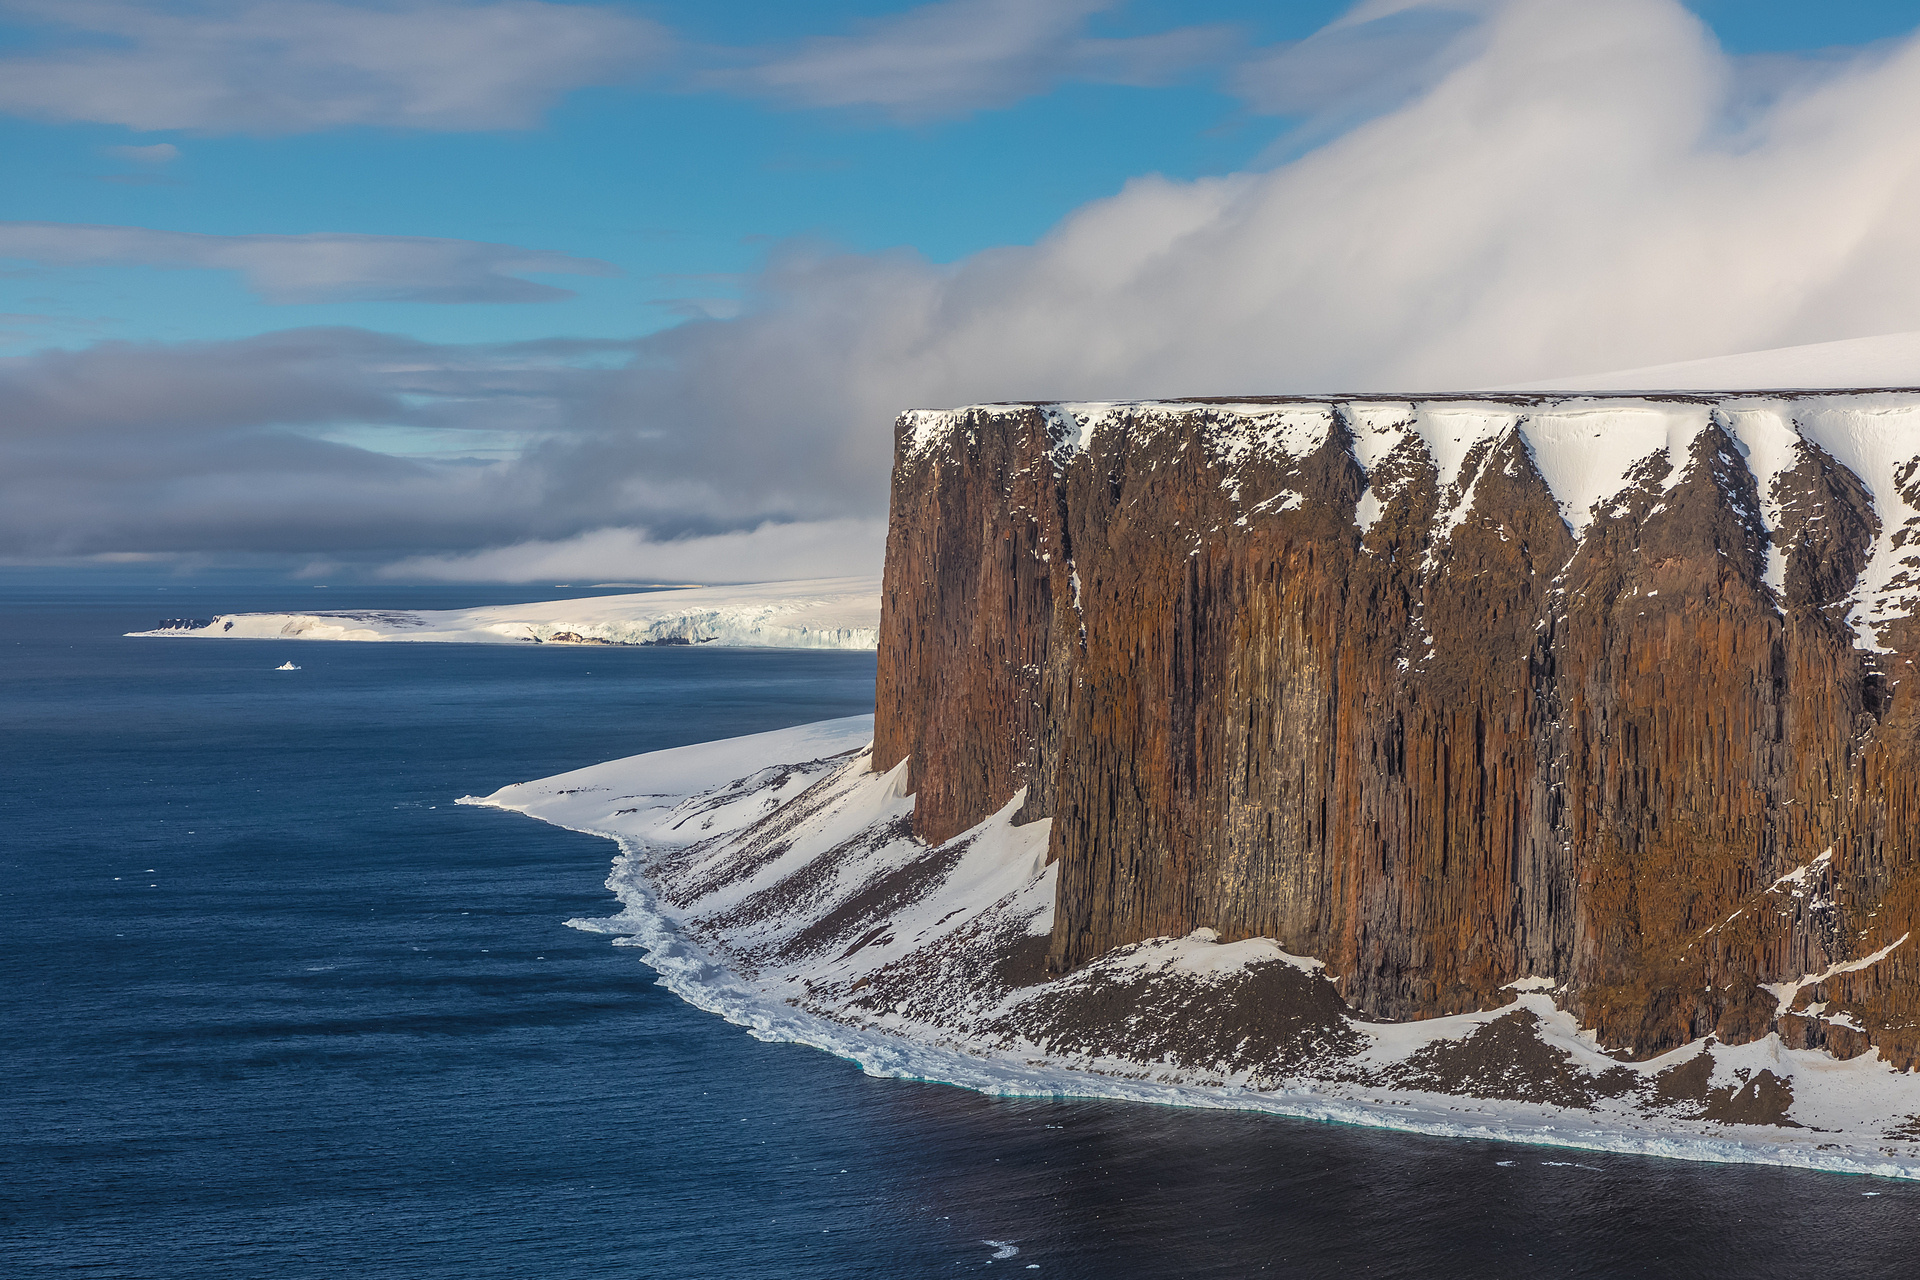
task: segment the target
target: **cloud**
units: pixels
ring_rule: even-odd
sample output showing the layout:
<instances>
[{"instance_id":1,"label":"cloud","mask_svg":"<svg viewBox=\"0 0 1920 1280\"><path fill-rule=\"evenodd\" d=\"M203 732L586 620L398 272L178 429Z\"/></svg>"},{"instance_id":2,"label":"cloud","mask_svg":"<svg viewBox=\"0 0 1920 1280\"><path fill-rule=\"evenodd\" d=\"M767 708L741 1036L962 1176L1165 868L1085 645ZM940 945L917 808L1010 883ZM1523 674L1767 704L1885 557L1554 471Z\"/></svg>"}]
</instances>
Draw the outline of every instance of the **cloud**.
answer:
<instances>
[{"instance_id":1,"label":"cloud","mask_svg":"<svg viewBox=\"0 0 1920 1280\"><path fill-rule=\"evenodd\" d=\"M903 408L990 400L1385 390L1417 392L1509 384L1920 327L1920 148L1908 123L1920 115L1920 41L1891 42L1785 82L1757 105L1707 30L1674 0L1512 0L1487 6L1467 45L1402 100L1307 153L1260 170L1186 182L1146 176L1072 214L1040 241L936 266L911 253L849 254L810 244L783 246L748 289L738 318L697 320L626 343L443 347L350 330L297 331L238 343L99 347L0 360L0 554L271 549L432 560L447 572L581 574L550 555L647 554L685 540L740 535L738 579L769 576L787 529L878 518L885 509L893 417ZM350 425L511 437L519 450L501 461L397 457L324 438Z\"/></svg>"},{"instance_id":2,"label":"cloud","mask_svg":"<svg viewBox=\"0 0 1920 1280\"><path fill-rule=\"evenodd\" d=\"M599 528L562 541L533 541L461 555L410 557L380 568L378 577L404 581L522 582L551 579L614 579L645 582L730 582L861 575L875 572L884 554L886 522L876 519L842 519L799 523L763 523L749 530L657 542L642 529Z\"/></svg>"},{"instance_id":3,"label":"cloud","mask_svg":"<svg viewBox=\"0 0 1920 1280\"><path fill-rule=\"evenodd\" d=\"M1130 39L1089 36L1090 19L1116 7L1117 0L943 0L863 24L856 35L812 37L784 50L742 51L750 65L712 71L696 79L706 86L801 106L875 108L898 119L913 120L958 116L1007 105L1069 81L1138 85L1165 85L1198 66L1217 61L1237 38L1228 27L1186 27Z\"/></svg>"},{"instance_id":4,"label":"cloud","mask_svg":"<svg viewBox=\"0 0 1920 1280\"><path fill-rule=\"evenodd\" d=\"M601 555L610 577L691 564L697 555L740 557L730 580L744 580L810 556L842 565L877 518L866 491L819 483L821 466L790 468L795 452L772 447L729 459L712 452L731 443L679 437L662 422L632 419L621 384L633 374L618 358L649 359L644 342L565 340L503 345L440 345L351 328L291 330L233 342L111 343L0 359L0 558L64 557L127 553L325 555L363 562L424 555L443 561L443 577L497 577L509 561L562 558ZM645 530L631 539L568 544L582 535L607 530ZM473 551L549 543L471 562ZM430 455L406 450L422 436L433 441ZM474 443L464 454L450 442L463 434Z\"/></svg>"},{"instance_id":5,"label":"cloud","mask_svg":"<svg viewBox=\"0 0 1920 1280\"><path fill-rule=\"evenodd\" d=\"M14 312L0 314L0 348L42 346L55 334L94 336L107 329L113 322L110 318Z\"/></svg>"},{"instance_id":6,"label":"cloud","mask_svg":"<svg viewBox=\"0 0 1920 1280\"><path fill-rule=\"evenodd\" d=\"M106 154L137 164L152 166L168 164L178 159L181 153L178 147L168 142L149 145L131 145L111 146L104 148Z\"/></svg>"},{"instance_id":7,"label":"cloud","mask_svg":"<svg viewBox=\"0 0 1920 1280\"><path fill-rule=\"evenodd\" d=\"M250 552L374 554L506 544L531 538L562 538L620 517L605 490L545 474L541 462L498 463L405 457L328 441L325 434L353 424L472 433L485 444L507 434L526 444L574 428L601 372L590 366L604 344L551 343L502 348L446 347L352 329L307 329L230 342L134 344L119 341L0 360L0 555L63 556L121 552Z\"/></svg>"},{"instance_id":8,"label":"cloud","mask_svg":"<svg viewBox=\"0 0 1920 1280\"><path fill-rule=\"evenodd\" d=\"M1862 55L1780 96L1735 132L1727 128L1738 72L1694 15L1672 0L1519 0L1487 6L1466 50L1399 106L1276 168L1183 183L1149 176L1072 214L1035 246L986 251L949 268L908 257L789 252L760 281L761 305L729 326L688 326L658 339L670 357L632 375L633 404L705 437L810 421L832 442L831 422L864 421L872 449L892 408L989 399L1468 387L1913 327L1920 323L1920 225L1907 214L1920 191L1920 148L1907 124L1920 110L1920 45L1910 40Z\"/></svg>"},{"instance_id":9,"label":"cloud","mask_svg":"<svg viewBox=\"0 0 1920 1280\"><path fill-rule=\"evenodd\" d=\"M1902 42L1809 81L1730 134L1726 114L1739 92L1736 70L1696 18L1672 0L1617 0L1600 11L1577 0L1520 0L1488 7L1467 52L1402 104L1273 169L1184 182L1146 176L1074 213L1034 246L995 249L945 267L902 252L865 256L792 245L773 259L737 320L690 324L647 338L632 366L598 389L597 415L646 429L593 437L598 467L751 504L825 503L824 511L877 512L885 501L891 419L901 408L993 400L1467 388L1920 327L1920 226L1907 214L1920 194L1920 149L1905 123L1920 113L1920 42Z\"/></svg>"},{"instance_id":10,"label":"cloud","mask_svg":"<svg viewBox=\"0 0 1920 1280\"><path fill-rule=\"evenodd\" d=\"M623 81L661 60L671 43L665 29L650 20L613 8L526 0L228 0L158 4L129 0L0 0L0 15L50 30L46 48L0 60L0 112L51 120L117 124L140 130L281 134L362 125L434 130L531 128L559 96L579 87Z\"/></svg>"},{"instance_id":11,"label":"cloud","mask_svg":"<svg viewBox=\"0 0 1920 1280\"><path fill-rule=\"evenodd\" d=\"M1474 52L1481 19L1492 6L1481 0L1458 0L1445 5L1365 4L1308 38L1261 49L1238 64L1230 76L1231 87L1249 108L1258 113L1315 117L1311 132L1322 139L1377 112L1396 107L1429 88Z\"/></svg>"},{"instance_id":12,"label":"cloud","mask_svg":"<svg viewBox=\"0 0 1920 1280\"><path fill-rule=\"evenodd\" d=\"M449 303L519 303L574 297L572 291L520 277L526 274L617 275L619 269L597 260L506 245L451 239L330 233L218 236L137 228L56 223L0 222L0 256L49 265L130 265L241 271L251 289L267 302L284 304L365 301Z\"/></svg>"}]
</instances>

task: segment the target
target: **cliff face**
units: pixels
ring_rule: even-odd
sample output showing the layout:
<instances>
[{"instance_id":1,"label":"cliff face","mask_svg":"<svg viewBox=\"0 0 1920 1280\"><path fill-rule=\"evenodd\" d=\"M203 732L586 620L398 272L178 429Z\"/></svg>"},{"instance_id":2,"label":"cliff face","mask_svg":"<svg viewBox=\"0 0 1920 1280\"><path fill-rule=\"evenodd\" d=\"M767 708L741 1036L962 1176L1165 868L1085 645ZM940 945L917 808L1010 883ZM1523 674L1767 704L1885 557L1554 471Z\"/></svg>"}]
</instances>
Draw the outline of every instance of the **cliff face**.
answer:
<instances>
[{"instance_id":1,"label":"cliff face","mask_svg":"<svg viewBox=\"0 0 1920 1280\"><path fill-rule=\"evenodd\" d=\"M1737 1044L1778 1029L1789 1044L1852 1056L1874 1045L1903 1068L1920 1060L1920 839L1920 713L1914 681L1920 526L1920 393L1775 397L1607 397L991 406L900 419L883 603L874 769L907 760L917 834L944 841L1027 791L1020 819L1053 818L1048 857L1060 864L1049 968L1066 973L1119 945L1206 928L1324 959L1350 1005L1376 1018L1419 1018L1499 1006L1505 984L1534 975L1566 984L1559 999L1607 1044L1646 1056L1710 1033Z\"/></svg>"}]
</instances>

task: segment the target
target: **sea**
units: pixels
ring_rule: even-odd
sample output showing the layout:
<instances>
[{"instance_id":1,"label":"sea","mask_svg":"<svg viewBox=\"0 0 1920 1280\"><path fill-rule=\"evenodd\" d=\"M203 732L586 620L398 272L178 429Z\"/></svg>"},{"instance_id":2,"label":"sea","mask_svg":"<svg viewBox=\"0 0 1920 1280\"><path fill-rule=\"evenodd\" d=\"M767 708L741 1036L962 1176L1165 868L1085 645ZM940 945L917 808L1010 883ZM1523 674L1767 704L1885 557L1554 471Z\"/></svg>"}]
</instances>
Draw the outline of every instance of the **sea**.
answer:
<instances>
[{"instance_id":1,"label":"sea","mask_svg":"<svg viewBox=\"0 0 1920 1280\"><path fill-rule=\"evenodd\" d=\"M982 1272L1061 1277L1915 1276L1920 1267L1920 1184L1747 1165L1720 1165L1419 1136L1258 1115L1091 1100L992 1098L942 1084L876 1078L813 1048L762 1041L660 989L634 952L563 923L619 910L605 887L611 844L454 799L609 758L870 710L876 663L872 653L127 639L162 619L256 609L456 607L542 598L528 587L331 587L0 570L0 1274L9 1277L273 1278L916 1277Z\"/></svg>"}]
</instances>

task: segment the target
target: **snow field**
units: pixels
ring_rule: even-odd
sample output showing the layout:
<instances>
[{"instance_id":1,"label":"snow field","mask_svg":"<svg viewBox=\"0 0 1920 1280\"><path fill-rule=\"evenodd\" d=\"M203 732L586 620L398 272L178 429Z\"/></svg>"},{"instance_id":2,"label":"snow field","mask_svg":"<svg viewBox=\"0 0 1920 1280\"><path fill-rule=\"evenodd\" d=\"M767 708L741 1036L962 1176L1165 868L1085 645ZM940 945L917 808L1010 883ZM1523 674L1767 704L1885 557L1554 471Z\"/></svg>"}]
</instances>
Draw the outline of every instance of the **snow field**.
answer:
<instances>
[{"instance_id":1,"label":"snow field","mask_svg":"<svg viewBox=\"0 0 1920 1280\"><path fill-rule=\"evenodd\" d=\"M878 643L880 582L875 577L807 580L742 586L686 588L459 610L379 611L232 614L215 617L207 627L136 632L130 635L156 637L348 641L352 642L537 643L635 645L698 644L756 647L874 649Z\"/></svg>"}]
</instances>

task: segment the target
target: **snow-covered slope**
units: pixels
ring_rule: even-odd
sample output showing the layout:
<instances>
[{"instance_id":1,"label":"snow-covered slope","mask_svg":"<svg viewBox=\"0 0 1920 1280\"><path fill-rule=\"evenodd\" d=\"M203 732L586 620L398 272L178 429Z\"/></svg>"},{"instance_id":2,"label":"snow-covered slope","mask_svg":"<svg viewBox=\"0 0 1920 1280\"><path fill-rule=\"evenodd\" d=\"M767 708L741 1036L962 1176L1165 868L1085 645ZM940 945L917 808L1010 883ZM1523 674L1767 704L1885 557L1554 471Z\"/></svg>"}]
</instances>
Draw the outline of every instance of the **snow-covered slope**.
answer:
<instances>
[{"instance_id":1,"label":"snow-covered slope","mask_svg":"<svg viewBox=\"0 0 1920 1280\"><path fill-rule=\"evenodd\" d=\"M931 847L911 834L904 767L871 773L868 716L617 760L462 801L510 810L619 842L610 885L624 908L612 918L568 922L638 948L672 991L766 1039L811 1044L857 1062L871 1074L944 1081L1008 1096L1099 1096L1243 1109L1441 1134L1510 1138L1560 1146L1920 1177L1920 1076L1898 1073L1872 1053L1841 1062L1823 1052L1785 1049L1776 1035L1734 1048L1707 1040L1643 1063L1616 1061L1556 1005L1552 980L1520 980L1505 1008L1408 1023L1369 1023L1344 1006L1320 964L1261 937L1225 944L1210 930L1123 946L1066 976L1048 979L1043 962L1054 909L1056 867L1045 862L1050 820L1013 825L1022 796L959 837Z\"/></svg>"},{"instance_id":2,"label":"snow-covered slope","mask_svg":"<svg viewBox=\"0 0 1920 1280\"><path fill-rule=\"evenodd\" d=\"M878 578L839 578L720 587L701 587L457 610L232 614L129 634L143 636L244 639L645 645L713 643L734 646L866 649L876 648L880 611Z\"/></svg>"},{"instance_id":3,"label":"snow-covered slope","mask_svg":"<svg viewBox=\"0 0 1920 1280\"><path fill-rule=\"evenodd\" d=\"M1920 331L1916 331L1774 349L1597 374L1590 374L1501 388L1506 391L1683 391L1859 389L1920 387Z\"/></svg>"}]
</instances>

